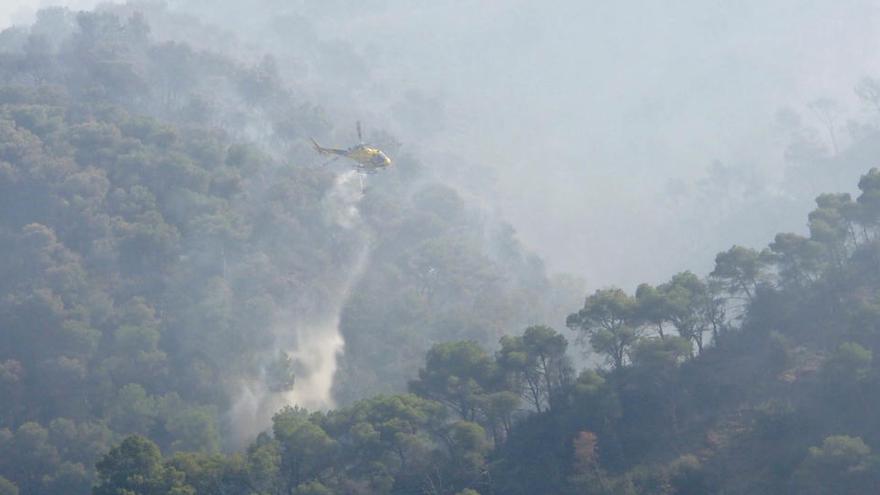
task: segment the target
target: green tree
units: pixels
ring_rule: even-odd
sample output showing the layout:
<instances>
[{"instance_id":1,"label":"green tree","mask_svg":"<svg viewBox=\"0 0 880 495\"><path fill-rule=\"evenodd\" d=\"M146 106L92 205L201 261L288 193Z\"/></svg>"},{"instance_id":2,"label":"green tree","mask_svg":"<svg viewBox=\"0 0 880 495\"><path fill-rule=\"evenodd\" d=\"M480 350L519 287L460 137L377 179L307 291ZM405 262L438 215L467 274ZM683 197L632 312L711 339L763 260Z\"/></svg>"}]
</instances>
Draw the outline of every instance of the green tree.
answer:
<instances>
[{"instance_id":1,"label":"green tree","mask_svg":"<svg viewBox=\"0 0 880 495\"><path fill-rule=\"evenodd\" d=\"M446 405L410 394L405 395L381 396L357 402L350 407L333 411L319 421L326 432L339 443L332 462L337 470L335 475L351 484L363 486L363 493L391 494L391 489L417 491L424 489L426 480L433 479L436 471L447 469L442 452L448 429Z\"/></svg>"},{"instance_id":2,"label":"green tree","mask_svg":"<svg viewBox=\"0 0 880 495\"><path fill-rule=\"evenodd\" d=\"M521 337L512 337L506 336L501 339L501 349L497 352L496 360L501 370L506 374L514 389L519 391L525 399L529 400L538 412L551 408L561 400L564 392L572 380L573 370L566 355L567 341L563 336L551 328L544 326L533 326L526 329Z\"/></svg>"},{"instance_id":3,"label":"green tree","mask_svg":"<svg viewBox=\"0 0 880 495\"><path fill-rule=\"evenodd\" d=\"M822 194L816 198L817 208L809 213L808 222L811 239L823 245L829 258L829 262L838 269L842 268L850 253L850 247L856 243L856 236L854 222L858 215L857 206L852 200L848 192L838 194Z\"/></svg>"},{"instance_id":4,"label":"green tree","mask_svg":"<svg viewBox=\"0 0 880 495\"><path fill-rule=\"evenodd\" d=\"M163 495L167 494L184 495L195 495L194 490L183 483L179 472L164 465L158 448L153 442L139 435L133 435L128 437L120 444L109 451L97 464L97 484L93 491L94 495Z\"/></svg>"},{"instance_id":5,"label":"green tree","mask_svg":"<svg viewBox=\"0 0 880 495\"><path fill-rule=\"evenodd\" d=\"M424 368L420 369L418 380L410 382L410 390L420 395L445 403L465 420L472 421L476 419L481 397L489 386L495 375L494 364L490 356L475 341L465 341L436 344L428 351Z\"/></svg>"},{"instance_id":6,"label":"green tree","mask_svg":"<svg viewBox=\"0 0 880 495\"><path fill-rule=\"evenodd\" d=\"M667 302L667 318L675 327L681 337L691 341L697 346L698 351L702 354L704 335L710 327L707 311L711 306L711 296L705 283L691 272L683 272L673 276L669 282L661 286L660 290L664 295Z\"/></svg>"},{"instance_id":7,"label":"green tree","mask_svg":"<svg viewBox=\"0 0 880 495\"><path fill-rule=\"evenodd\" d=\"M659 336L663 340L666 336L663 324L667 322L670 310L668 298L664 292L658 288L642 282L637 288L635 296L636 300L636 311L638 319L649 323L655 325Z\"/></svg>"},{"instance_id":8,"label":"green tree","mask_svg":"<svg viewBox=\"0 0 880 495\"><path fill-rule=\"evenodd\" d=\"M286 482L287 489L291 490L303 483L314 480L324 471L332 469L337 448L337 442L326 433L320 426L311 421L306 411L288 406L276 414L273 418L273 432L281 448L281 473Z\"/></svg>"},{"instance_id":9,"label":"green tree","mask_svg":"<svg viewBox=\"0 0 880 495\"><path fill-rule=\"evenodd\" d=\"M493 440L495 445L500 445L504 439L509 435L513 426L513 415L520 406L521 394L507 390L486 394L482 399L480 407L487 426L491 432Z\"/></svg>"},{"instance_id":10,"label":"green tree","mask_svg":"<svg viewBox=\"0 0 880 495\"><path fill-rule=\"evenodd\" d=\"M665 339L645 338L640 339L633 349L631 357L634 366L655 370L655 372L675 367L692 354L692 340L681 337L670 336Z\"/></svg>"},{"instance_id":11,"label":"green tree","mask_svg":"<svg viewBox=\"0 0 880 495\"><path fill-rule=\"evenodd\" d=\"M824 267L825 250L822 244L818 242L793 233L782 233L776 235L774 240L769 246L779 270L779 275L783 285L796 288L803 288L816 280Z\"/></svg>"},{"instance_id":12,"label":"green tree","mask_svg":"<svg viewBox=\"0 0 880 495\"><path fill-rule=\"evenodd\" d=\"M834 400L851 400L855 397L860 397L868 392L864 387L870 379L872 368L872 352L858 344L853 342L844 342L828 357L821 370L822 376L827 386L827 390Z\"/></svg>"},{"instance_id":13,"label":"green tree","mask_svg":"<svg viewBox=\"0 0 880 495\"><path fill-rule=\"evenodd\" d=\"M281 444L265 432L259 434L254 442L248 447L246 455L246 470L249 483L258 493L276 493L281 491Z\"/></svg>"},{"instance_id":14,"label":"green tree","mask_svg":"<svg viewBox=\"0 0 880 495\"><path fill-rule=\"evenodd\" d=\"M18 427L14 432L0 429L0 466L5 474L9 475L21 491L25 493L40 493L48 488L46 484L62 463L57 448L51 443L48 430L36 422L27 422Z\"/></svg>"},{"instance_id":15,"label":"green tree","mask_svg":"<svg viewBox=\"0 0 880 495\"><path fill-rule=\"evenodd\" d=\"M19 490L17 486L13 483L0 475L0 495L19 495Z\"/></svg>"},{"instance_id":16,"label":"green tree","mask_svg":"<svg viewBox=\"0 0 880 495\"><path fill-rule=\"evenodd\" d=\"M449 471L447 484L454 486L476 486L481 482L485 472L486 462L486 455L489 450L490 446L486 439L485 431L478 424L465 421L457 421L450 426L444 437L448 450L447 466Z\"/></svg>"},{"instance_id":17,"label":"green tree","mask_svg":"<svg viewBox=\"0 0 880 495\"><path fill-rule=\"evenodd\" d=\"M620 289L608 289L598 290L587 298L583 309L567 317L566 324L570 329L579 332L578 341L582 343L589 343L594 352L605 355L615 369L624 367L629 351L642 334L635 299Z\"/></svg>"},{"instance_id":18,"label":"green tree","mask_svg":"<svg viewBox=\"0 0 880 495\"><path fill-rule=\"evenodd\" d=\"M250 484L244 458L237 454L228 455L196 453L176 453L173 457L165 461L166 469L173 470L180 474L188 486L192 488L196 494L227 493L245 493L254 490L255 486Z\"/></svg>"},{"instance_id":19,"label":"green tree","mask_svg":"<svg viewBox=\"0 0 880 495\"><path fill-rule=\"evenodd\" d=\"M147 434L155 423L158 415L158 406L156 398L148 394L140 384L132 383L120 388L108 411L108 416L115 431L127 433L134 433Z\"/></svg>"},{"instance_id":20,"label":"green tree","mask_svg":"<svg viewBox=\"0 0 880 495\"><path fill-rule=\"evenodd\" d=\"M735 245L727 251L719 253L715 259L715 267L710 276L724 282L725 290L732 295L745 294L748 300L752 302L757 287L762 281L769 260L767 252L758 252L753 249Z\"/></svg>"},{"instance_id":21,"label":"green tree","mask_svg":"<svg viewBox=\"0 0 880 495\"><path fill-rule=\"evenodd\" d=\"M842 435L836 435L824 438L821 446L810 447L806 458L796 472L795 479L799 492L806 495L832 493L843 495L869 493L875 488L880 476L880 471L877 459L871 455L871 450L861 438Z\"/></svg>"}]
</instances>

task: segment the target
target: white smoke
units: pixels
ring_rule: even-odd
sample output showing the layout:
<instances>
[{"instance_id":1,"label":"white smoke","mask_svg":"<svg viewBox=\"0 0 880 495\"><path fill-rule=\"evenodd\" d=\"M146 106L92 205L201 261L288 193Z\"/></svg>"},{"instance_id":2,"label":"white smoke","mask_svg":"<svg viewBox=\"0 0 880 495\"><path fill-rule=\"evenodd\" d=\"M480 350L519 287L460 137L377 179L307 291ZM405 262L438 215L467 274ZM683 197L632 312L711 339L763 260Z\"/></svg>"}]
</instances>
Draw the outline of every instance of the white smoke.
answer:
<instances>
[{"instance_id":1,"label":"white smoke","mask_svg":"<svg viewBox=\"0 0 880 495\"><path fill-rule=\"evenodd\" d=\"M339 330L341 311L353 288L358 282L366 269L372 249L371 235L362 222L358 205L363 197L363 176L355 171L350 171L336 177L334 184L322 201L327 220L347 230L357 233L362 243L350 262L338 268L347 272L332 300L328 302L321 314L304 318L288 313L277 316L275 325L276 347L267 357L275 357L282 350L293 360L296 378L292 391L280 393L270 391L264 378L242 383L236 400L230 411L233 428L233 441L238 445L243 445L270 425L272 416L284 406L297 406L312 410L333 408L335 404L332 395L333 382L345 342Z\"/></svg>"},{"instance_id":2,"label":"white smoke","mask_svg":"<svg viewBox=\"0 0 880 495\"><path fill-rule=\"evenodd\" d=\"M255 435L266 428L271 422L272 413L281 406L276 395L271 394L263 381L249 381L242 384L238 392L237 398L229 413L231 425L232 443L235 448L245 445L253 439Z\"/></svg>"},{"instance_id":3,"label":"white smoke","mask_svg":"<svg viewBox=\"0 0 880 495\"><path fill-rule=\"evenodd\" d=\"M353 169L336 177L333 187L323 199L324 208L331 220L338 225L347 229L352 229L357 226L360 220L360 214L357 206L363 197L363 175Z\"/></svg>"},{"instance_id":4,"label":"white smoke","mask_svg":"<svg viewBox=\"0 0 880 495\"><path fill-rule=\"evenodd\" d=\"M296 333L297 343L286 351L297 364L296 382L293 390L284 395L285 403L311 409L323 409L335 406L331 392L339 358L344 351L344 340L339 331L340 315L343 305L365 270L371 250L368 242L360 248L337 300L334 305L331 316L323 323L299 326Z\"/></svg>"}]
</instances>

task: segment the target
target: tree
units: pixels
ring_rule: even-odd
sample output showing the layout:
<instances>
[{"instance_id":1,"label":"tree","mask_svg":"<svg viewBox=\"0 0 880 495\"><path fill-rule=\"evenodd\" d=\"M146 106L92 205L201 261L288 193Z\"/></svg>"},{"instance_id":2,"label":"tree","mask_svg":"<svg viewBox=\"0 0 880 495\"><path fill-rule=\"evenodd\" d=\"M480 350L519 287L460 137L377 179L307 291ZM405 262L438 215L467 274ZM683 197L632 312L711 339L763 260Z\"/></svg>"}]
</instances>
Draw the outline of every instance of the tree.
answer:
<instances>
[{"instance_id":1,"label":"tree","mask_svg":"<svg viewBox=\"0 0 880 495\"><path fill-rule=\"evenodd\" d=\"M661 285L660 290L664 295L667 302L667 319L672 322L681 337L696 344L698 351L702 354L704 333L708 330L709 326L707 311L710 307L710 300L711 296L706 285L697 276L690 272L677 273L668 283Z\"/></svg>"},{"instance_id":2,"label":"tree","mask_svg":"<svg viewBox=\"0 0 880 495\"><path fill-rule=\"evenodd\" d=\"M449 466L449 480L444 484L450 484L454 486L473 486L479 484L485 471L486 457L490 447L486 439L485 431L478 424L465 421L459 421L452 424L444 436L448 451L447 465Z\"/></svg>"},{"instance_id":3,"label":"tree","mask_svg":"<svg viewBox=\"0 0 880 495\"><path fill-rule=\"evenodd\" d=\"M880 462L871 454L871 450L860 437L854 437L843 435L836 435L824 438L821 446L810 447L807 456L795 474L796 483L800 493L807 495L831 493L846 495L853 495L872 492L880 479Z\"/></svg>"},{"instance_id":4,"label":"tree","mask_svg":"<svg viewBox=\"0 0 880 495\"><path fill-rule=\"evenodd\" d=\"M744 293L749 301L752 301L758 285L761 281L768 262L768 255L763 252L758 252L752 249L734 245L727 251L718 254L715 259L715 267L709 276L724 282L726 291L733 295Z\"/></svg>"},{"instance_id":5,"label":"tree","mask_svg":"<svg viewBox=\"0 0 880 495\"><path fill-rule=\"evenodd\" d=\"M288 406L273 416L273 432L281 448L281 473L286 482L288 491L306 482L314 480L324 469L330 469L334 462L334 455L337 451L337 442L326 433L320 426L312 421L304 410Z\"/></svg>"},{"instance_id":6,"label":"tree","mask_svg":"<svg viewBox=\"0 0 880 495\"><path fill-rule=\"evenodd\" d=\"M633 347L632 358L634 366L651 370L655 373L659 373L675 367L692 354L692 340L675 336L670 336L666 339L648 338L643 338Z\"/></svg>"},{"instance_id":7,"label":"tree","mask_svg":"<svg viewBox=\"0 0 880 495\"><path fill-rule=\"evenodd\" d=\"M176 471L197 494L210 493L247 493L255 490L256 486L249 483L247 476L247 467L241 455L233 455L225 456L217 454L191 453L177 453L172 457L164 462L167 469Z\"/></svg>"},{"instance_id":8,"label":"tree","mask_svg":"<svg viewBox=\"0 0 880 495\"><path fill-rule=\"evenodd\" d=\"M108 416L111 424L115 431L127 433L135 433L146 434L150 431L158 416L158 408L157 399L153 396L148 395L144 388L140 384L131 383L120 388L108 409Z\"/></svg>"},{"instance_id":9,"label":"tree","mask_svg":"<svg viewBox=\"0 0 880 495\"><path fill-rule=\"evenodd\" d=\"M560 401L564 391L571 382L573 371L566 354L567 342L563 336L551 328L544 326L533 326L526 329L521 337L510 337L506 336L501 339L501 348L496 357L499 366L507 375L513 386L540 412L544 409L550 409Z\"/></svg>"},{"instance_id":10,"label":"tree","mask_svg":"<svg viewBox=\"0 0 880 495\"><path fill-rule=\"evenodd\" d=\"M691 454L685 454L674 461L667 467L670 484L674 491L678 495L698 495L712 492L699 459L695 456Z\"/></svg>"},{"instance_id":11,"label":"tree","mask_svg":"<svg viewBox=\"0 0 880 495\"><path fill-rule=\"evenodd\" d=\"M773 258L777 264L780 278L783 285L791 287L805 287L810 283L817 279L825 265L824 260L825 249L819 242L791 233L781 233L777 235L769 247L773 254Z\"/></svg>"},{"instance_id":12,"label":"tree","mask_svg":"<svg viewBox=\"0 0 880 495\"><path fill-rule=\"evenodd\" d=\"M343 480L345 484L362 487L357 493L369 493L386 494L391 492L392 487L404 493L423 491L427 482L440 483L435 474L447 468L446 455L441 450L448 445L448 410L443 404L412 395L381 396L357 402L350 407L330 412L324 418L317 415L312 417L339 445L331 460L334 469L325 473L322 479L328 479L331 475Z\"/></svg>"},{"instance_id":13,"label":"tree","mask_svg":"<svg viewBox=\"0 0 880 495\"><path fill-rule=\"evenodd\" d=\"M259 493L273 493L280 492L282 486L281 479L281 448L280 443L266 432L262 432L248 448L246 453L245 468L250 486Z\"/></svg>"},{"instance_id":14,"label":"tree","mask_svg":"<svg viewBox=\"0 0 880 495\"><path fill-rule=\"evenodd\" d=\"M49 438L49 432L39 424L34 422L26 422L13 431L0 429L0 469L12 479L20 490L25 493L40 493L46 489L46 481L59 468L61 461L57 448L52 444Z\"/></svg>"},{"instance_id":15,"label":"tree","mask_svg":"<svg viewBox=\"0 0 880 495\"><path fill-rule=\"evenodd\" d=\"M635 300L620 289L612 288L597 291L586 299L584 307L579 312L568 316L566 323L569 328L579 333L578 341L582 344L588 342L596 353L604 354L616 370L623 367L629 351L642 333L637 317Z\"/></svg>"},{"instance_id":16,"label":"tree","mask_svg":"<svg viewBox=\"0 0 880 495\"><path fill-rule=\"evenodd\" d=\"M163 412L165 429L173 440L170 443L170 450L175 453L180 451L214 453L219 451L220 440L215 423L216 412L210 406L181 405L175 404L180 400L172 400Z\"/></svg>"},{"instance_id":17,"label":"tree","mask_svg":"<svg viewBox=\"0 0 880 495\"><path fill-rule=\"evenodd\" d=\"M419 378L409 383L410 390L422 396L443 402L453 409L463 420L474 421L479 408L480 398L489 386L495 375L494 364L488 354L473 340L447 343L435 344L427 353L425 367L419 370Z\"/></svg>"},{"instance_id":18,"label":"tree","mask_svg":"<svg viewBox=\"0 0 880 495\"><path fill-rule=\"evenodd\" d=\"M496 446L501 444L504 438L509 435L513 426L513 414L520 406L520 402L522 394L507 390L487 394L483 397L480 405L480 409L487 425L492 434L493 441Z\"/></svg>"},{"instance_id":19,"label":"tree","mask_svg":"<svg viewBox=\"0 0 880 495\"><path fill-rule=\"evenodd\" d=\"M663 340L666 336L664 330L663 324L668 321L669 311L669 301L664 292L655 287L645 283L641 283L637 288L635 296L637 305L636 310L638 319L652 324L656 326L658 335Z\"/></svg>"},{"instance_id":20,"label":"tree","mask_svg":"<svg viewBox=\"0 0 880 495\"><path fill-rule=\"evenodd\" d=\"M97 484L94 490L94 495L160 495L171 494L180 495L195 494L191 487L187 487L182 481L179 472L164 465L158 447L148 439L138 435L128 436L120 445L110 450L97 464Z\"/></svg>"},{"instance_id":21,"label":"tree","mask_svg":"<svg viewBox=\"0 0 880 495\"><path fill-rule=\"evenodd\" d=\"M837 349L825 362L822 369L822 373L827 381L829 390L836 394L846 392L856 394L861 384L868 378L872 368L872 352L857 343L851 342L844 342Z\"/></svg>"},{"instance_id":22,"label":"tree","mask_svg":"<svg viewBox=\"0 0 880 495\"><path fill-rule=\"evenodd\" d=\"M858 186L861 192L857 199L859 224L861 222L863 229L863 234L866 241L876 239L877 233L880 226L880 169L872 168L869 172L861 177L859 181Z\"/></svg>"},{"instance_id":23,"label":"tree","mask_svg":"<svg viewBox=\"0 0 880 495\"><path fill-rule=\"evenodd\" d=\"M837 194L822 194L816 198L817 208L809 213L808 220L810 239L824 245L833 267L841 268L849 254L849 247L855 244L856 236L853 222L858 217L857 204L852 201L849 193L841 193Z\"/></svg>"},{"instance_id":24,"label":"tree","mask_svg":"<svg viewBox=\"0 0 880 495\"><path fill-rule=\"evenodd\" d=\"M19 490L17 486L13 483L0 475L0 495L19 495Z\"/></svg>"}]
</instances>

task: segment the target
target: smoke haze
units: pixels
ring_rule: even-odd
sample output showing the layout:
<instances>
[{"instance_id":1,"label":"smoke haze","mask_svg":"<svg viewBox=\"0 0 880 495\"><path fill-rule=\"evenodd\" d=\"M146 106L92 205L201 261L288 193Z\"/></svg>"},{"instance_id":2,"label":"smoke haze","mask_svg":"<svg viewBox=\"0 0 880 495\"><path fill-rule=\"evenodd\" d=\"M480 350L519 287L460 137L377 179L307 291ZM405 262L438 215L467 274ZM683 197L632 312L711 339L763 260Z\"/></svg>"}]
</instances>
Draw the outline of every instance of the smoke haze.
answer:
<instances>
[{"instance_id":1,"label":"smoke haze","mask_svg":"<svg viewBox=\"0 0 880 495\"><path fill-rule=\"evenodd\" d=\"M272 359L281 352L292 360L296 383L291 389L278 394L268 388L265 373L257 380L249 380L242 385L229 414L235 444L244 445L258 433L270 426L272 416L283 406L296 406L311 410L324 410L334 407L333 387L338 367L338 360L344 351L345 343L339 328L342 309L367 267L372 247L372 236L361 220L358 205L363 198L364 177L352 170L338 175L321 203L330 222L357 234L360 246L351 259L336 267L341 277L341 284L332 290L333 297L319 305L320 310L304 314L282 311L275 315L274 346L267 355Z\"/></svg>"},{"instance_id":2,"label":"smoke haze","mask_svg":"<svg viewBox=\"0 0 880 495\"><path fill-rule=\"evenodd\" d=\"M0 493L321 493L652 493L867 493L880 479L876 414L880 344L880 4L873 0L687 0L634 2L491 0L70 0L9 0L0 4L0 283Z\"/></svg>"},{"instance_id":3,"label":"smoke haze","mask_svg":"<svg viewBox=\"0 0 880 495\"><path fill-rule=\"evenodd\" d=\"M290 7L267 6L278 19L273 33L259 17L233 6L212 10L213 21L294 60L308 59L294 41L311 36L342 53L358 54L358 66L310 66L312 79L324 81L327 71L347 72L351 77L333 79L344 88L315 88L315 94L332 115L349 115L353 107L370 116L372 125L388 127L405 143L416 147L429 167L485 201L515 225L526 244L540 252L552 269L582 274L591 286L631 285L646 277L658 280L686 267L710 267L714 253L734 242L759 244L778 230L803 230L799 212L813 199L784 190L786 136L775 121L778 110L789 107L801 112L807 125L819 125L806 105L819 97L834 97L850 115L859 115L861 108L852 90L861 77L880 71L875 45L880 12L873 2L651 2L644 4L581 2L558 2L549 8L528 2L380 2L303 2ZM746 198L731 197L725 207L700 205L701 185L712 180L716 162L749 187ZM734 225L740 212L764 200L791 202L785 210L750 218L748 229ZM297 34L286 37L277 33L288 20ZM199 13L201 4L181 2L177 7Z\"/></svg>"},{"instance_id":4,"label":"smoke haze","mask_svg":"<svg viewBox=\"0 0 880 495\"><path fill-rule=\"evenodd\" d=\"M629 286L644 278L659 280L684 267L710 267L714 253L734 242L759 244L775 231L803 229L797 213L813 198L792 196L784 187L786 135L777 126L776 113L787 106L801 113L806 125L821 126L805 106L818 97L834 97L849 115L858 115L860 107L851 89L861 77L880 71L875 49L880 10L874 2L749 1L736 3L695 1L628 3L557 2L551 8L527 2L365 2L219 3L194 0L166 2L171 11L188 12L237 34L242 50L275 53L282 70L324 107L342 130L338 138L351 140L350 122L359 116L373 129L388 129L442 178L477 197L516 227L525 244L540 253L551 269L582 275L591 287L619 284ZM706 209L698 199L720 165L732 179L748 182L745 198L734 196L726 207ZM786 209L749 220L749 230L738 228L735 216L751 207L756 198L787 203ZM6 19L23 18L34 2L10 2L5 8Z\"/></svg>"}]
</instances>

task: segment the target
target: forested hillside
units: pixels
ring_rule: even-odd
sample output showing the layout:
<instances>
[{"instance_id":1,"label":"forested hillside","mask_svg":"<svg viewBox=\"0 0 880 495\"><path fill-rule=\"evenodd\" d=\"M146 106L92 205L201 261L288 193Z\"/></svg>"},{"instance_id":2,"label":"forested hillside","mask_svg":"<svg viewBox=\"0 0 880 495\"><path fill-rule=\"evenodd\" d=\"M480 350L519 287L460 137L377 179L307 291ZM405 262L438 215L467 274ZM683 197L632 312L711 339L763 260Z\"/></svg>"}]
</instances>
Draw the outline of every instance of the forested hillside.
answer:
<instances>
[{"instance_id":1,"label":"forested hillside","mask_svg":"<svg viewBox=\"0 0 880 495\"><path fill-rule=\"evenodd\" d=\"M317 167L321 161L304 147L306 136L324 137L334 127L318 108L296 98L268 59L249 67L219 53L195 50L179 42L154 43L144 17L48 9L30 30L11 28L0 35L0 281L0 364L3 401L0 410L0 473L25 493L89 493L97 459L128 433L147 435L167 453L186 451L214 453L250 442L276 409L292 399L316 407L404 388L431 343L451 336L491 344L507 329L563 313L541 262L523 250L509 226L488 219L453 190L431 180L414 157L399 156L394 170L371 181L364 197L338 169ZM342 335L345 351L324 341Z\"/></svg>"},{"instance_id":2,"label":"forested hillside","mask_svg":"<svg viewBox=\"0 0 880 495\"><path fill-rule=\"evenodd\" d=\"M368 137L393 152L396 166L359 184L355 173L321 165L306 141L344 135L349 127L307 100L268 56L251 66L230 53L153 37L145 17L129 9L74 14L64 9L45 9L33 26L0 32L0 438L0 495L62 494L453 494L863 494L880 487L879 374L871 360L880 345L880 171L872 168L880 134L870 121L857 127L850 146L831 155L801 154L800 170L821 175L822 167L861 168L857 194L823 193L807 216L808 234L779 233L764 250L737 246L718 254L711 274L677 273L664 283L644 283L633 291L610 287L586 295L574 279L548 276L542 262L519 243L513 229L484 210L477 201L441 181L387 132L376 129ZM583 352L595 366L575 367L570 356Z\"/></svg>"},{"instance_id":3,"label":"forested hillside","mask_svg":"<svg viewBox=\"0 0 880 495\"><path fill-rule=\"evenodd\" d=\"M642 284L634 294L613 288L596 291L567 319L573 340L590 345L607 366L576 372L566 355L567 336L543 325L501 338L495 353L470 340L435 344L409 386L409 394L382 395L327 412L311 412L295 407L282 408L273 418L271 431L261 434L244 452L222 455L161 451L154 441L136 434L115 445L97 464L97 493L237 493L355 494L392 493L506 494L563 493L627 494L780 493L871 493L880 481L880 462L872 450L879 440L875 413L878 377L871 359L877 348L877 292L880 287L878 256L880 171L873 169L858 182L862 193L853 201L848 194L822 195L809 216L810 235L780 234L762 252L737 246L718 255L715 269L705 280L687 271L658 286Z\"/></svg>"}]
</instances>

